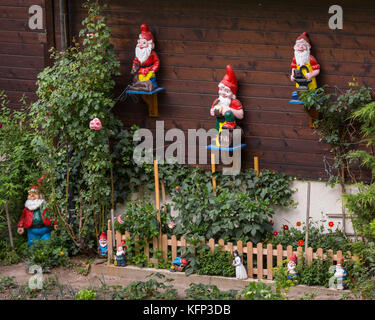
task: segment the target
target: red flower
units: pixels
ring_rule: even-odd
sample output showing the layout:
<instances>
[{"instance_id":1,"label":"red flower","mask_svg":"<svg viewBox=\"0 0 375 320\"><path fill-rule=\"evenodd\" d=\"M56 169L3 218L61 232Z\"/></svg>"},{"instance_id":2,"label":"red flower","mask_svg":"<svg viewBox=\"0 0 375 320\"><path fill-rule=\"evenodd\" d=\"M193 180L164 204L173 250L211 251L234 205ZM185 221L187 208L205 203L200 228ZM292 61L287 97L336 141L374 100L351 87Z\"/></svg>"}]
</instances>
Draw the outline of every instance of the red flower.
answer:
<instances>
[{"instance_id":1,"label":"red flower","mask_svg":"<svg viewBox=\"0 0 375 320\"><path fill-rule=\"evenodd\" d=\"M274 221L272 220L270 220L270 224L273 225L274 225Z\"/></svg>"},{"instance_id":2,"label":"red flower","mask_svg":"<svg viewBox=\"0 0 375 320\"><path fill-rule=\"evenodd\" d=\"M302 246L304 244L303 240L299 240L298 243L299 246Z\"/></svg>"},{"instance_id":3,"label":"red flower","mask_svg":"<svg viewBox=\"0 0 375 320\"><path fill-rule=\"evenodd\" d=\"M332 228L334 225L334 224L331 220L328 224L328 226Z\"/></svg>"},{"instance_id":4,"label":"red flower","mask_svg":"<svg viewBox=\"0 0 375 320\"><path fill-rule=\"evenodd\" d=\"M298 227L302 225L302 224L299 220L296 224L297 227L298 225Z\"/></svg>"},{"instance_id":5,"label":"red flower","mask_svg":"<svg viewBox=\"0 0 375 320\"><path fill-rule=\"evenodd\" d=\"M283 230L289 230L289 229L288 225L283 225Z\"/></svg>"},{"instance_id":6,"label":"red flower","mask_svg":"<svg viewBox=\"0 0 375 320\"><path fill-rule=\"evenodd\" d=\"M275 231L274 233L273 231L273 236L277 236L278 234L279 233Z\"/></svg>"}]
</instances>

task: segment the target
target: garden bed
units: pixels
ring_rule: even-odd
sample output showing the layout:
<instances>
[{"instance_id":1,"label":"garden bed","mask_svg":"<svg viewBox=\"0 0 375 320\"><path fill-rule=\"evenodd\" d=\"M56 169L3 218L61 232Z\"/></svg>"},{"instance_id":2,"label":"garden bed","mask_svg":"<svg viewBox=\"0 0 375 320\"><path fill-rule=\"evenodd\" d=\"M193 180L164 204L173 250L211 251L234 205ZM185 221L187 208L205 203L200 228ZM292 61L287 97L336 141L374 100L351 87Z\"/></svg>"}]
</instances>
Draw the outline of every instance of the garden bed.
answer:
<instances>
[{"instance_id":1,"label":"garden bed","mask_svg":"<svg viewBox=\"0 0 375 320\"><path fill-rule=\"evenodd\" d=\"M95 264L95 261L92 266L92 273L97 276L101 277L102 276L121 279L121 283L129 283L133 281L144 281L146 277L156 273L162 274L167 278L173 279L173 286L177 289L180 296L184 297L184 291L189 287L191 283L210 285L216 285L219 289L224 291L235 290L243 290L247 284L251 282L258 281L257 279L238 280L238 279L230 277L199 275L192 274L187 276L182 272L170 272L169 270L150 268L141 268L134 266L118 267L113 265L103 264ZM296 299L307 298L319 300L329 300L354 299L354 297L349 290L334 290L316 286L296 285L290 289L288 296L289 299ZM274 281L264 279L259 281L261 281L267 284L273 284Z\"/></svg>"}]
</instances>

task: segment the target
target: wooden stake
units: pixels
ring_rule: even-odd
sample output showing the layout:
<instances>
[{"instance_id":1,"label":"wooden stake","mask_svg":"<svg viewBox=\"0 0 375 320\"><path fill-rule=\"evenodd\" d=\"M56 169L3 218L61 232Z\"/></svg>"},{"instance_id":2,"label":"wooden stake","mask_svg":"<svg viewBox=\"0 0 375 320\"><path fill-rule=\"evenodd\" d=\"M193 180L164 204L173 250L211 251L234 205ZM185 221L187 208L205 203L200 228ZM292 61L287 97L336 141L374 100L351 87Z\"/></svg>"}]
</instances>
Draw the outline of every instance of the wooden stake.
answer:
<instances>
[{"instance_id":1,"label":"wooden stake","mask_svg":"<svg viewBox=\"0 0 375 320\"><path fill-rule=\"evenodd\" d=\"M158 243L158 247L160 250L162 246L161 229L161 225L160 206L160 193L159 184L158 165L158 160L154 160L154 167L155 187L155 193L156 207L158 211L157 214L157 219L159 223L160 226L159 231Z\"/></svg>"},{"instance_id":2,"label":"wooden stake","mask_svg":"<svg viewBox=\"0 0 375 320\"><path fill-rule=\"evenodd\" d=\"M112 233L113 235L115 231L114 218L114 209L111 209L111 227ZM115 245L115 239L116 238L112 237L112 245L115 249L116 246Z\"/></svg>"},{"instance_id":3,"label":"wooden stake","mask_svg":"<svg viewBox=\"0 0 375 320\"><path fill-rule=\"evenodd\" d=\"M306 222L305 241L305 253L307 252L308 244L309 223L310 211L310 199L311 187L311 183L309 180L307 187L307 200L306 217Z\"/></svg>"},{"instance_id":4,"label":"wooden stake","mask_svg":"<svg viewBox=\"0 0 375 320\"><path fill-rule=\"evenodd\" d=\"M6 200L4 205L5 207L5 211L7 220L9 235L10 244L13 249L14 247L13 238L11 226L9 214L8 209L7 202Z\"/></svg>"},{"instance_id":5,"label":"wooden stake","mask_svg":"<svg viewBox=\"0 0 375 320\"><path fill-rule=\"evenodd\" d=\"M215 172L215 155L213 152L211 155L211 170L214 175ZM213 174L212 179L213 192L215 195L216 197L216 180Z\"/></svg>"},{"instance_id":6,"label":"wooden stake","mask_svg":"<svg viewBox=\"0 0 375 320\"><path fill-rule=\"evenodd\" d=\"M256 175L258 178L259 174L259 164L258 157L255 156L254 159L254 170L256 171Z\"/></svg>"},{"instance_id":7,"label":"wooden stake","mask_svg":"<svg viewBox=\"0 0 375 320\"><path fill-rule=\"evenodd\" d=\"M163 205L166 205L166 197L165 188L165 184L163 180L161 182L162 201Z\"/></svg>"}]
</instances>

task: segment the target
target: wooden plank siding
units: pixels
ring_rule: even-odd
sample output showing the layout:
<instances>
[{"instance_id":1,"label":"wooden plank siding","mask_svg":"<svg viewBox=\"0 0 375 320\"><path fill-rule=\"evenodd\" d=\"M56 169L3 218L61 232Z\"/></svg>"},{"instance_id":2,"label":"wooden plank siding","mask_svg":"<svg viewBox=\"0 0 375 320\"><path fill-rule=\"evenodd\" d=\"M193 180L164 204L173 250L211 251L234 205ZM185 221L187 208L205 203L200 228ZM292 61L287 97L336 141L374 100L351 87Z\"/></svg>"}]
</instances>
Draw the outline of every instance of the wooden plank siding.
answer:
<instances>
[{"instance_id":1,"label":"wooden plank siding","mask_svg":"<svg viewBox=\"0 0 375 320\"><path fill-rule=\"evenodd\" d=\"M289 78L294 41L304 31L309 32L313 48L312 52L321 65L322 72L318 79L319 83L346 88L353 75L364 85L375 87L375 29L371 17L375 15L375 7L371 1L363 1L360 6L354 1L336 1L344 10L344 29L332 31L328 27L328 4L322 0L306 3L295 1L282 2L271 0L260 3L242 0L231 1L227 0L185 1L176 2L172 0L127 2L112 0L107 10L109 17L108 23L112 28L112 40L116 54L120 60L122 76L117 78L116 95L132 80L129 73L140 26L144 22L152 29L156 42L156 50L162 63L158 76L158 84L166 88L166 92L159 95L159 118L148 118L146 106L141 102L127 101L116 106L115 111L127 128L134 123L154 131L156 120L165 120L165 129L180 128L186 133L188 129L212 129L215 120L209 116L209 109L217 94L217 85L224 75L226 65L231 64L235 71L239 85L238 97L244 106L245 118L240 124L244 130L247 146L243 153L243 166L252 167L253 157L258 155L261 169L268 168L295 176L309 178L328 178L324 172L323 157L329 157L329 147L319 142L319 138L309 127L309 117L300 106L289 104L290 96L295 87ZM78 34L85 11L80 8L81 1L70 1L71 11L70 19L72 35ZM186 140L186 153L189 148Z\"/></svg>"},{"instance_id":2,"label":"wooden plank siding","mask_svg":"<svg viewBox=\"0 0 375 320\"><path fill-rule=\"evenodd\" d=\"M36 87L37 76L48 63L48 48L54 45L54 31L51 27L52 19L51 11L52 7L52 0L0 0L0 90L4 90L10 101L12 107L16 108L20 107L19 100L24 93L29 103L36 99ZM42 30L31 30L28 25L29 19L29 7L33 5L40 5L43 9L44 14Z\"/></svg>"},{"instance_id":3,"label":"wooden plank siding","mask_svg":"<svg viewBox=\"0 0 375 320\"><path fill-rule=\"evenodd\" d=\"M121 64L121 76L116 78L116 86L114 94L118 96L131 81L130 70L140 25L145 22L151 29L156 41L156 50L162 62L157 81L167 91L159 95L159 118L148 118L147 108L141 100L135 103L130 100L118 104L114 110L126 127L136 124L154 131L156 121L165 120L165 130L177 127L186 133L188 129L211 129L216 121L209 114L209 109L217 94L217 86L224 76L226 64L232 64L240 86L237 95L245 109L245 119L239 122L244 131L247 146L243 153L242 167L253 167L253 156L258 156L260 169L270 169L302 178L327 178L323 163L324 156L330 158L329 146L319 142L319 138L309 127L309 117L301 106L289 104L290 96L295 87L289 79L294 40L305 30L309 33L312 44L312 53L321 65L321 73L317 83L346 88L353 75L357 77L360 84L375 87L375 26L372 21L375 14L375 6L371 0L356 1L352 0L336 1L344 9L344 30L332 30L328 29L329 4L322 0L311 2L266 0L262 1L234 0L141 0L130 2L111 0L106 11L109 16L108 23L112 29L112 42ZM53 45L60 49L60 34L58 0L0 0L0 90L5 89L13 102L25 91L30 99L34 99L36 75L49 61L46 48ZM83 0L68 0L69 36L78 38L81 23L87 12L81 7ZM39 4L46 8L46 30L35 32L27 28L28 7L32 4Z\"/></svg>"}]
</instances>

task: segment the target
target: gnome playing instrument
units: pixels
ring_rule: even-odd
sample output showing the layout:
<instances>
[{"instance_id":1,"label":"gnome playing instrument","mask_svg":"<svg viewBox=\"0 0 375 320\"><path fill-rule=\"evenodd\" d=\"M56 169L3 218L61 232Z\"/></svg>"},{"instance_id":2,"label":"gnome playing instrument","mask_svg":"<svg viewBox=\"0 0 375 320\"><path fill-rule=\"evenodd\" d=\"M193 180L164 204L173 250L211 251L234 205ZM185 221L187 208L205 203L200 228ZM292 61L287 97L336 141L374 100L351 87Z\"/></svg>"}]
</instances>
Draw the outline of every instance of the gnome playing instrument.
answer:
<instances>
[{"instance_id":1,"label":"gnome playing instrument","mask_svg":"<svg viewBox=\"0 0 375 320\"><path fill-rule=\"evenodd\" d=\"M129 90L150 92L157 88L156 77L156 73L159 69L160 63L159 59L155 51L153 50L155 46L154 41L154 37L149 29L146 24L142 24L140 30L141 28L141 33L139 37L135 51L135 57L133 61L132 69L131 74L134 76L133 81L133 85L129 86Z\"/></svg>"},{"instance_id":2,"label":"gnome playing instrument","mask_svg":"<svg viewBox=\"0 0 375 320\"><path fill-rule=\"evenodd\" d=\"M300 90L311 90L317 88L316 76L318 76L320 72L320 66L317 61L310 53L311 46L306 31L297 38L294 47L294 56L293 60L291 64L292 69L292 73L290 77L291 81L296 81L296 88Z\"/></svg>"},{"instance_id":3,"label":"gnome playing instrument","mask_svg":"<svg viewBox=\"0 0 375 320\"><path fill-rule=\"evenodd\" d=\"M57 230L57 221L52 222L46 215L46 208L42 214L40 207L45 201L42 194L40 190L41 186L41 182L45 176L44 174L38 181L38 184L33 185L28 192L28 197L25 203L25 207L22 212L20 220L19 220L17 232L20 234L24 234L24 229L27 229L28 242L28 246L32 246L35 240L46 240L50 238L50 233L52 225L55 230Z\"/></svg>"}]
</instances>

